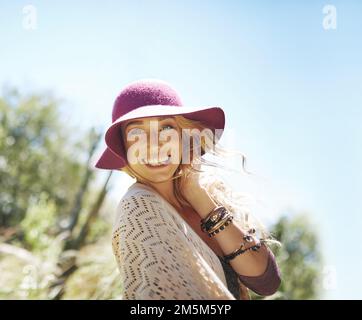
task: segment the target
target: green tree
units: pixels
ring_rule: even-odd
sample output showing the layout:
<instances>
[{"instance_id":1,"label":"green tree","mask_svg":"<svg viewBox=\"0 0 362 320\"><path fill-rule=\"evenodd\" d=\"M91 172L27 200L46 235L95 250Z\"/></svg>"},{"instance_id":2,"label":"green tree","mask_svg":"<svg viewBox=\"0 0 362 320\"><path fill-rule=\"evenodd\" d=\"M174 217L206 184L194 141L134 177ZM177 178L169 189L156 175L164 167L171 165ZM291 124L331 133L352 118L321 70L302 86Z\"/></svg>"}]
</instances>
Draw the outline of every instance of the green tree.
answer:
<instances>
[{"instance_id":1,"label":"green tree","mask_svg":"<svg viewBox=\"0 0 362 320\"><path fill-rule=\"evenodd\" d=\"M270 299L285 299L289 300L310 299L319 299L321 292L321 279L322 259L318 234L310 221L306 215L300 214L293 216L283 216L271 229L273 236L281 242L281 246L274 246L273 251L281 271L282 278L282 282L278 292Z\"/></svg>"},{"instance_id":2,"label":"green tree","mask_svg":"<svg viewBox=\"0 0 362 320\"><path fill-rule=\"evenodd\" d=\"M24 217L29 204L37 203L44 194L54 202L59 215L65 215L69 212L70 202L79 185L82 173L82 162L78 160L84 152L85 146L84 141L72 141L70 133L71 129L62 122L58 110L59 102L50 95L43 94L39 95L34 94L26 96L22 95L15 89L5 91L0 99L0 225L5 228L17 226Z\"/></svg>"},{"instance_id":3,"label":"green tree","mask_svg":"<svg viewBox=\"0 0 362 320\"><path fill-rule=\"evenodd\" d=\"M49 94L38 94L22 95L15 88L4 92L0 98L0 268L6 266L7 271L0 280L0 296L7 298L11 297L61 299L68 289L72 292L83 289L67 283L69 278L73 273L82 273L82 278L94 279L94 283L88 283L89 292L83 296L106 297L113 297L117 295L117 290L102 288L102 270L106 264L105 284L115 289L117 280L114 276L115 262L113 256L103 249L105 245L97 246L97 242L107 237L110 227L104 218L99 215L103 203L109 190L110 173L100 188L91 186L96 174L90 163L101 136L93 128L86 134L66 123L59 113L59 101ZM86 246L94 246L107 253L105 263L95 263L92 268L87 268L79 257ZM91 251L89 262L99 253Z\"/></svg>"}]
</instances>

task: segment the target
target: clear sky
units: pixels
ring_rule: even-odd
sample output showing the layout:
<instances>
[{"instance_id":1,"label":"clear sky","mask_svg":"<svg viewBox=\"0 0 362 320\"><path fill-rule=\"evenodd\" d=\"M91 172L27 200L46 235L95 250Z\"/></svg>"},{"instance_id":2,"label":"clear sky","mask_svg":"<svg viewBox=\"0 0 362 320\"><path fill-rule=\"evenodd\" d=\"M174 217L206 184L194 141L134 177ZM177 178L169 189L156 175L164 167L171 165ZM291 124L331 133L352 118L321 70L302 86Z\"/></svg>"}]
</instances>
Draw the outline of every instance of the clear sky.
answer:
<instances>
[{"instance_id":1,"label":"clear sky","mask_svg":"<svg viewBox=\"0 0 362 320\"><path fill-rule=\"evenodd\" d=\"M233 175L229 178L235 187L256 194L264 204L259 213L268 222L273 222L278 215L291 211L308 213L319 231L326 258L326 268L337 270L336 286L326 291L326 298L361 298L358 270L362 270L361 245L358 237L362 226L361 183L362 175L361 121L362 117L362 1L339 1L179 1L139 0L134 1L0 1L0 85L15 85L26 91L52 90L58 96L66 99L62 109L65 116L81 128L88 128L94 125L103 130L110 124L112 104L119 91L129 82L144 78L157 78L167 81L180 93L185 105L218 105L224 108L226 115L225 143L246 154L248 168L266 179L248 182L242 177ZM323 7L328 4L335 5L337 16L336 29L323 29ZM36 10L36 28L32 29L27 18L29 12L22 9L31 3ZM126 185L124 176L117 172L114 193L118 197ZM99 147L98 156L104 147L104 143Z\"/></svg>"}]
</instances>

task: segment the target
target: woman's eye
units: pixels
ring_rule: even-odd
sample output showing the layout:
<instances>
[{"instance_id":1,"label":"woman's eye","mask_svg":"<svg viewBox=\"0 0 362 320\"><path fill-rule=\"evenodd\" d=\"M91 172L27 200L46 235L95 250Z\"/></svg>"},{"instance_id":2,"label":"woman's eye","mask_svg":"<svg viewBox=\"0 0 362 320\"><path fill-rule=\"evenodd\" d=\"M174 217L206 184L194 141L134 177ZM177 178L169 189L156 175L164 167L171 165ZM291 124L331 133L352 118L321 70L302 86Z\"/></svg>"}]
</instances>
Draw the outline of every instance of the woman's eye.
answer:
<instances>
[{"instance_id":1,"label":"woman's eye","mask_svg":"<svg viewBox=\"0 0 362 320\"><path fill-rule=\"evenodd\" d=\"M162 131L164 128L174 129L174 127L170 125L163 125L162 127Z\"/></svg>"},{"instance_id":2,"label":"woman's eye","mask_svg":"<svg viewBox=\"0 0 362 320\"><path fill-rule=\"evenodd\" d=\"M143 132L143 130L138 128L134 128L128 131L129 136L130 135L137 134L142 134Z\"/></svg>"}]
</instances>

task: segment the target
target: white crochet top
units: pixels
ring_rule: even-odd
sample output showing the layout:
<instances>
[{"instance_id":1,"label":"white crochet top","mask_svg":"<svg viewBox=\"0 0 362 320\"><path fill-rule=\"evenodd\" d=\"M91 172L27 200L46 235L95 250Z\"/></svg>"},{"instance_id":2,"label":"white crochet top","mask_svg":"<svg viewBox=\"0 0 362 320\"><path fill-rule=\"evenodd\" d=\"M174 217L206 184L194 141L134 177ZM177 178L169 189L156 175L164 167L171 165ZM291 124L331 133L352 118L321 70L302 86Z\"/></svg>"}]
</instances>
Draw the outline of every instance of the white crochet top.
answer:
<instances>
[{"instance_id":1,"label":"white crochet top","mask_svg":"<svg viewBox=\"0 0 362 320\"><path fill-rule=\"evenodd\" d=\"M236 300L228 289L224 271L221 263L218 257L171 205L156 191L148 186L137 182L129 187L117 206L117 215L113 229L112 246L120 272L123 288L123 299L130 300L160 300L164 299L171 300Z\"/></svg>"}]
</instances>

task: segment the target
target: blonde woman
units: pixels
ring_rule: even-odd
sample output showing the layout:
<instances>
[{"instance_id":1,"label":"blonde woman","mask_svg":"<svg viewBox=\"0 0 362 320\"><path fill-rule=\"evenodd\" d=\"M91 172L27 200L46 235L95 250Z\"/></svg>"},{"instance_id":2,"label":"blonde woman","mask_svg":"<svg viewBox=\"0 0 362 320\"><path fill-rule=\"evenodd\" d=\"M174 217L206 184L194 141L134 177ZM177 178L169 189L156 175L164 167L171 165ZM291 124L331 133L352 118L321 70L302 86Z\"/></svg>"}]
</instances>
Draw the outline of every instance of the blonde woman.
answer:
<instances>
[{"instance_id":1,"label":"blonde woman","mask_svg":"<svg viewBox=\"0 0 362 320\"><path fill-rule=\"evenodd\" d=\"M281 282L280 272L268 243L270 237L263 226L255 220L250 220L251 216L241 201L234 199L224 183L215 177L203 178L202 166L215 164L204 159L204 153L209 153L222 156L222 150L215 145L222 135L225 125L225 115L221 107L188 107L183 105L177 92L165 81L147 79L131 83L122 90L113 105L112 122L105 135L107 147L96 164L96 168L122 170L137 181L128 188L119 203L113 233L113 250L120 270L123 288L123 298L135 300L154 299L181 300L185 299L200 300L212 299L223 300L248 299L248 288L261 295L270 295L276 292Z\"/></svg>"}]
</instances>

